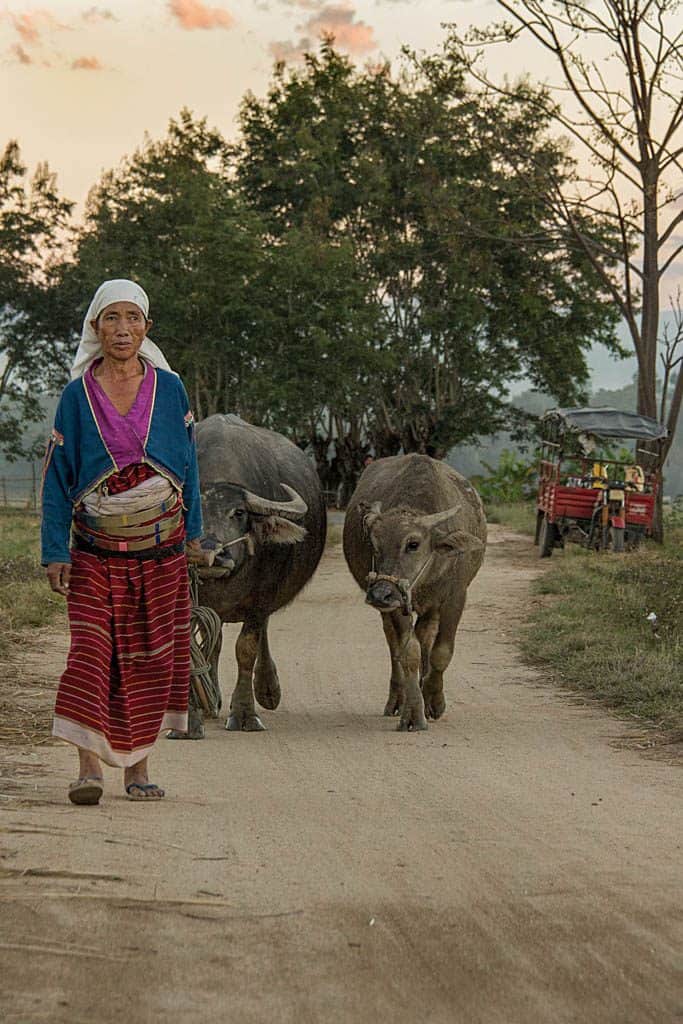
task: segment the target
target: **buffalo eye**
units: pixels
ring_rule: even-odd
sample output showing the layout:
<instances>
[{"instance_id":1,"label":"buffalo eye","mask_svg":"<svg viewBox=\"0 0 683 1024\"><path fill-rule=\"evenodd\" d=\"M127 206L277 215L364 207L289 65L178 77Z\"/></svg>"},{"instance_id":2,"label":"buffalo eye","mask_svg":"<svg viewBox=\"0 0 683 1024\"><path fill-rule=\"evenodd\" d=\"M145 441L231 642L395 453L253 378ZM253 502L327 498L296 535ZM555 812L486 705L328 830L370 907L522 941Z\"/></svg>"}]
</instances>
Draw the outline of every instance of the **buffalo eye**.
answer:
<instances>
[{"instance_id":1,"label":"buffalo eye","mask_svg":"<svg viewBox=\"0 0 683 1024\"><path fill-rule=\"evenodd\" d=\"M240 508L236 508L233 513L235 518L241 521L245 517L246 513L244 509Z\"/></svg>"},{"instance_id":2,"label":"buffalo eye","mask_svg":"<svg viewBox=\"0 0 683 1024\"><path fill-rule=\"evenodd\" d=\"M413 552L417 550L420 546L420 542L417 540L411 540L407 542L405 549L408 552Z\"/></svg>"}]
</instances>

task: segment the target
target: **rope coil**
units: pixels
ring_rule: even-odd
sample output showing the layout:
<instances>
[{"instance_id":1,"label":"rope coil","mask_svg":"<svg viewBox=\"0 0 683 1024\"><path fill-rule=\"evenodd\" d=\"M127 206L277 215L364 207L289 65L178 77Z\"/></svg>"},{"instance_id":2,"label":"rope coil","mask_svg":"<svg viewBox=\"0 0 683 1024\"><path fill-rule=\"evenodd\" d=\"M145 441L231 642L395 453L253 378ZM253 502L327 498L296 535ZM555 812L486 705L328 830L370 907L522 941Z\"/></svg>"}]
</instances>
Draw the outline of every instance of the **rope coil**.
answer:
<instances>
[{"instance_id":1,"label":"rope coil","mask_svg":"<svg viewBox=\"0 0 683 1024\"><path fill-rule=\"evenodd\" d=\"M202 711L210 717L217 718L221 708L222 701L217 669L212 664L214 653L220 642L222 625L221 619L214 610L199 603L200 576L196 566L190 564L189 569L191 603L190 626L190 648L191 670L190 707Z\"/></svg>"}]
</instances>

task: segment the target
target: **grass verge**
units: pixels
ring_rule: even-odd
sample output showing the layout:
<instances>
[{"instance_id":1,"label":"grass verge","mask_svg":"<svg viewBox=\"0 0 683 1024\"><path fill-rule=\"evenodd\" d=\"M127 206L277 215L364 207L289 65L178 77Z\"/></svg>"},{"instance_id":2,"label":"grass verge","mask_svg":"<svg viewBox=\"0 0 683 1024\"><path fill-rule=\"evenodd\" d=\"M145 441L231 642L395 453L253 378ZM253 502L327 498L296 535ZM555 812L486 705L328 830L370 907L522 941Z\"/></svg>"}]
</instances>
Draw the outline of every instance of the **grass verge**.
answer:
<instances>
[{"instance_id":1,"label":"grass verge","mask_svg":"<svg viewBox=\"0 0 683 1024\"><path fill-rule=\"evenodd\" d=\"M65 610L65 602L50 591L39 557L39 520L37 516L20 513L0 513L0 654L6 655L17 638L18 630L46 625Z\"/></svg>"},{"instance_id":2,"label":"grass verge","mask_svg":"<svg viewBox=\"0 0 683 1024\"><path fill-rule=\"evenodd\" d=\"M536 508L535 501L529 502L504 503L486 506L486 514L487 522L503 525L516 532L533 536L535 531L536 517Z\"/></svg>"},{"instance_id":3,"label":"grass verge","mask_svg":"<svg viewBox=\"0 0 683 1024\"><path fill-rule=\"evenodd\" d=\"M600 555L569 544L564 553L556 552L548 571L534 584L536 592L550 597L532 616L522 640L522 650L529 661L548 668L561 684L597 699L624 716L645 720L668 733L669 740L683 741L683 530L671 530L665 548L649 544L638 551L621 555ZM657 618L656 627L647 618L653 611Z\"/></svg>"}]
</instances>

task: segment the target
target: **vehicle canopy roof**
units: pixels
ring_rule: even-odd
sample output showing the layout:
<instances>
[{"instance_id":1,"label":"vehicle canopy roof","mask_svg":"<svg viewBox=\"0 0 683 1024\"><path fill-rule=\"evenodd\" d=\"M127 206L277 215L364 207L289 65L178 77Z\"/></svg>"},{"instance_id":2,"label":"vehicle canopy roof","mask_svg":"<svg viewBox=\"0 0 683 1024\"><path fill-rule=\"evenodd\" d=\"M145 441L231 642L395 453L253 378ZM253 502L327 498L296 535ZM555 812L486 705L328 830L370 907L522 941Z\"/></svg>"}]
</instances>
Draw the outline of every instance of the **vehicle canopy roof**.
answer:
<instances>
[{"instance_id":1,"label":"vehicle canopy roof","mask_svg":"<svg viewBox=\"0 0 683 1024\"><path fill-rule=\"evenodd\" d=\"M625 438L652 441L668 437L668 428L655 420L636 413L626 412L609 407L588 407L584 408L558 408L547 411L541 419L546 430L561 433L585 434L603 438Z\"/></svg>"}]
</instances>

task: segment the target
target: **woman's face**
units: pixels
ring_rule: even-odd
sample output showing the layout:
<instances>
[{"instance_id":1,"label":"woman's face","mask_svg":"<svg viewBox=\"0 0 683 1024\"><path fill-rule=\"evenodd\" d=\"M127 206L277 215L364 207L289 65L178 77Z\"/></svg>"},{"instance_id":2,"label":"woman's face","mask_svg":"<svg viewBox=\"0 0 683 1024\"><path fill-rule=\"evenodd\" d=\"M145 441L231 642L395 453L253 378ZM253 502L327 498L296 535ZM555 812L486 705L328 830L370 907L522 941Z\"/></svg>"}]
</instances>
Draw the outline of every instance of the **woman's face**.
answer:
<instances>
[{"instance_id":1,"label":"woman's face","mask_svg":"<svg viewBox=\"0 0 683 1024\"><path fill-rule=\"evenodd\" d=\"M132 302L120 301L107 306L91 324L97 335L104 357L120 361L126 361L137 355L152 321L146 320L141 308Z\"/></svg>"}]
</instances>

